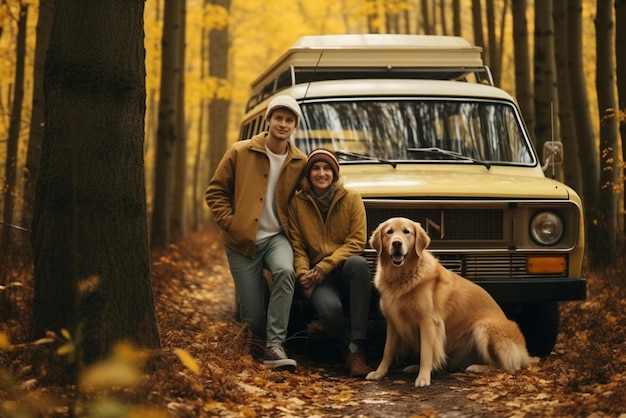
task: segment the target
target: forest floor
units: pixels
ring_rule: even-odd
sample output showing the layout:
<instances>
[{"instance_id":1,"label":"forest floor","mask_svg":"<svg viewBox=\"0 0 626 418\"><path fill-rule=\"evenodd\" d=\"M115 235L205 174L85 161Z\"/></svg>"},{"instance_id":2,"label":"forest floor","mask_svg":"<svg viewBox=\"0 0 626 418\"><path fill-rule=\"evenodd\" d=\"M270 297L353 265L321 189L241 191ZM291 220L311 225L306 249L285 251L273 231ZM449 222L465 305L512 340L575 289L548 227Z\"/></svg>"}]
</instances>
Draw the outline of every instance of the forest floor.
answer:
<instances>
[{"instance_id":1,"label":"forest floor","mask_svg":"<svg viewBox=\"0 0 626 418\"><path fill-rule=\"evenodd\" d=\"M11 279L22 285L0 291L1 314L0 329L0 417L280 417L468 417L489 416L524 417L547 416L570 417L626 417L626 270L624 266L599 272L588 272L588 300L561 304L561 329L554 351L538 364L515 374L493 370L484 374L436 373L429 388L414 388L414 376L393 369L388 377L377 382L347 377L341 360L328 342L311 332L303 340L305 349L293 354L299 365L295 373L270 371L251 358L245 345L242 329L234 320L234 291L223 249L214 231L193 232L182 241L152 255L152 278L162 349L147 352L123 345L104 363L91 366L82 372L79 385L60 385L51 384L67 359L57 353L58 344L34 344L26 339L33 295L28 272ZM379 362L379 351L373 349L367 360L374 366Z\"/></svg>"}]
</instances>

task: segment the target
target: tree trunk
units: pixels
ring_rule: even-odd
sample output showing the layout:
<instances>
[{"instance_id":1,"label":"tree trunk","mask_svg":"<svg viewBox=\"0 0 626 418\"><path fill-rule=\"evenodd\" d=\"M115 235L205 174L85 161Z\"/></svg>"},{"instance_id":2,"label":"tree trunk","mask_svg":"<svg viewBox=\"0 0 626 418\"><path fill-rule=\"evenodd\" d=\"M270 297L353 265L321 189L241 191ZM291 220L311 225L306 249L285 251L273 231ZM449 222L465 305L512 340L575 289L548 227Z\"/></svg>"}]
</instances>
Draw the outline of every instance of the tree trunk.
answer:
<instances>
[{"instance_id":1,"label":"tree trunk","mask_svg":"<svg viewBox=\"0 0 626 418\"><path fill-rule=\"evenodd\" d=\"M34 258L34 307L33 338L41 338L46 331L69 330L88 363L105 356L114 343L127 339L143 347L156 348L160 345L150 278L150 265L147 236L143 149L145 106L145 55L143 31L143 0L125 1L124 6L98 0L56 0L55 14L45 66L45 123L40 174L38 179L33 221L32 241Z\"/></svg>"},{"instance_id":2,"label":"tree trunk","mask_svg":"<svg viewBox=\"0 0 626 418\"><path fill-rule=\"evenodd\" d=\"M556 86L556 77L553 22L552 17L552 0L548 0L535 3L535 32L534 55L534 83L535 135L536 147L541 152L544 142L560 137L556 122L551 118L559 113Z\"/></svg>"},{"instance_id":3,"label":"tree trunk","mask_svg":"<svg viewBox=\"0 0 626 418\"><path fill-rule=\"evenodd\" d=\"M180 134L177 130L177 114L179 79L179 75L181 71L179 60L180 56L179 52L181 31L181 11L180 2L185 0L165 0L162 45L161 78L158 119L157 139L155 155L155 177L151 231L151 248L157 248L167 246L171 240L170 219L172 200L174 157L174 145Z\"/></svg>"},{"instance_id":4,"label":"tree trunk","mask_svg":"<svg viewBox=\"0 0 626 418\"><path fill-rule=\"evenodd\" d=\"M16 58L14 80L14 94L11 108L9 129L6 152L5 175L5 184L1 191L3 196L4 203L3 208L3 223L0 230L2 231L0 244L1 264L7 264L3 257L7 257L15 252L16 232L21 232L19 228L13 225L13 214L16 201L18 148L24 95L25 64L28 5L23 3L19 9L16 49ZM0 284L6 284L4 277L0 277Z\"/></svg>"},{"instance_id":5,"label":"tree trunk","mask_svg":"<svg viewBox=\"0 0 626 418\"><path fill-rule=\"evenodd\" d=\"M472 0L472 23L474 38L474 43L475 45L483 47L483 56L487 65L489 65L488 58L489 60L487 45L486 47L483 32L483 28L482 13L481 4L480 0Z\"/></svg>"},{"instance_id":6,"label":"tree trunk","mask_svg":"<svg viewBox=\"0 0 626 418\"><path fill-rule=\"evenodd\" d=\"M513 40L515 68L515 79L516 97L520 106L527 127L530 134L534 136L535 126L535 120L533 100L534 100L533 86L531 80L531 71L530 54L526 13L527 11L527 4L526 0L513 0L512 5L513 27Z\"/></svg>"},{"instance_id":7,"label":"tree trunk","mask_svg":"<svg viewBox=\"0 0 626 418\"><path fill-rule=\"evenodd\" d=\"M460 0L452 0L453 18L453 34L456 36L462 36L462 32L461 27L462 29L461 20L461 11Z\"/></svg>"},{"instance_id":8,"label":"tree trunk","mask_svg":"<svg viewBox=\"0 0 626 418\"><path fill-rule=\"evenodd\" d=\"M570 78L570 87L572 99L572 107L580 157L583 186L582 191L582 197L585 210L586 240L590 248L595 248L596 229L593 225L598 218L599 185L598 154L596 140L591 118L586 79L584 73L582 33L582 0L568 0L567 22L568 40L568 54L570 62L569 72Z\"/></svg>"},{"instance_id":9,"label":"tree trunk","mask_svg":"<svg viewBox=\"0 0 626 418\"><path fill-rule=\"evenodd\" d=\"M30 228L32 221L32 213L35 199L36 183L40 169L40 163L44 126L44 93L43 84L45 59L50 37L50 32L52 25L54 5L54 0L40 0L37 26L33 75L33 88L31 110L31 116L25 169L24 174L24 202L22 220L22 226Z\"/></svg>"},{"instance_id":10,"label":"tree trunk","mask_svg":"<svg viewBox=\"0 0 626 418\"><path fill-rule=\"evenodd\" d=\"M614 262L616 255L615 245L618 231L617 225L618 168L617 153L618 147L617 136L616 105L614 93L615 84L614 63L614 49L612 5L612 0L597 0L596 29L596 49L597 53L596 82L600 128L600 199L599 203L600 213L597 225L598 235L601 239L596 240L596 246L592 254L592 267L603 267Z\"/></svg>"},{"instance_id":11,"label":"tree trunk","mask_svg":"<svg viewBox=\"0 0 626 418\"><path fill-rule=\"evenodd\" d=\"M487 50L485 55L488 55L488 64L491 70L495 86L500 86L501 72L499 64L499 50L496 39L496 26L494 6L494 0L486 0L487 32L488 39L487 44Z\"/></svg>"},{"instance_id":12,"label":"tree trunk","mask_svg":"<svg viewBox=\"0 0 626 418\"><path fill-rule=\"evenodd\" d=\"M448 8L446 7L445 0L440 0L438 9L440 18L441 26L441 34L444 35L449 35L449 32L447 24L446 17L448 13Z\"/></svg>"},{"instance_id":13,"label":"tree trunk","mask_svg":"<svg viewBox=\"0 0 626 418\"><path fill-rule=\"evenodd\" d=\"M228 116L230 105L230 97L222 93L218 90L209 103L209 138L210 142L209 151L210 170L209 177L211 177L227 147ZM223 26L225 27L212 29L209 35L209 68L210 76L217 79L219 84L223 84L228 83L228 53L229 49L228 34L228 26ZM212 4L225 8L230 13L230 8L231 0L213 0Z\"/></svg>"},{"instance_id":14,"label":"tree trunk","mask_svg":"<svg viewBox=\"0 0 626 418\"><path fill-rule=\"evenodd\" d=\"M182 14L179 44L178 50L179 54L179 66L180 70L178 74L179 79L177 93L176 129L177 137L175 144L174 176L170 230L170 234L173 239L177 240L185 236L187 232L186 200L187 172L187 136L185 109L185 56L186 38L185 34L186 22L186 11L185 4L186 0L183 0L180 5Z\"/></svg>"},{"instance_id":15,"label":"tree trunk","mask_svg":"<svg viewBox=\"0 0 626 418\"><path fill-rule=\"evenodd\" d=\"M432 23L430 19L429 8L429 0L421 0L421 15L422 21L423 33L429 35L434 33L432 27Z\"/></svg>"},{"instance_id":16,"label":"tree trunk","mask_svg":"<svg viewBox=\"0 0 626 418\"><path fill-rule=\"evenodd\" d=\"M500 16L500 21L499 36L497 42L497 47L499 52L496 58L496 61L499 74L499 83L495 85L499 86L502 78L503 58L505 54L505 38L509 39L505 36L507 31L506 28L508 20L507 17L509 13L508 10L509 0L505 0L501 12Z\"/></svg>"},{"instance_id":17,"label":"tree trunk","mask_svg":"<svg viewBox=\"0 0 626 418\"><path fill-rule=\"evenodd\" d=\"M615 15L616 19L615 31L615 42L618 96L618 105L620 110L619 125L619 129L622 147L622 162L626 162L626 50L621 43L626 39L626 0L615 0ZM619 175L623 187L624 181L625 168L622 168ZM626 208L626 194L622 187L623 207ZM622 233L626 234L626 211L624 212L625 218L622 220L624 229Z\"/></svg>"},{"instance_id":18,"label":"tree trunk","mask_svg":"<svg viewBox=\"0 0 626 418\"><path fill-rule=\"evenodd\" d=\"M554 0L555 56L557 75L557 86L559 106L559 119L561 136L561 140L568 155L564 160L563 166L564 182L582 195L583 189L581 167L581 161L578 149L578 145L573 111L572 108L572 98L570 90L570 84L569 71L571 64L568 54L568 49L567 12L567 0Z\"/></svg>"}]
</instances>

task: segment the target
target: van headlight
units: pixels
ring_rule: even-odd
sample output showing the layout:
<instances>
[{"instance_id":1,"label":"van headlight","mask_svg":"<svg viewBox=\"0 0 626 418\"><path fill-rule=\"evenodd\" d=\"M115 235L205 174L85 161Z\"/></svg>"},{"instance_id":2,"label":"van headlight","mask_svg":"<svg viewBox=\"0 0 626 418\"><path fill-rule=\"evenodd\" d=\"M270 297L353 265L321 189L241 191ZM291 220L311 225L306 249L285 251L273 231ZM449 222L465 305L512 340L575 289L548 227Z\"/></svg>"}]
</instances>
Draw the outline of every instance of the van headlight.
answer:
<instances>
[{"instance_id":1,"label":"van headlight","mask_svg":"<svg viewBox=\"0 0 626 418\"><path fill-rule=\"evenodd\" d=\"M533 240L539 245L548 246L557 244L563 236L564 230L564 224L562 219L558 213L551 211L540 211L533 216L530 223L530 233Z\"/></svg>"}]
</instances>

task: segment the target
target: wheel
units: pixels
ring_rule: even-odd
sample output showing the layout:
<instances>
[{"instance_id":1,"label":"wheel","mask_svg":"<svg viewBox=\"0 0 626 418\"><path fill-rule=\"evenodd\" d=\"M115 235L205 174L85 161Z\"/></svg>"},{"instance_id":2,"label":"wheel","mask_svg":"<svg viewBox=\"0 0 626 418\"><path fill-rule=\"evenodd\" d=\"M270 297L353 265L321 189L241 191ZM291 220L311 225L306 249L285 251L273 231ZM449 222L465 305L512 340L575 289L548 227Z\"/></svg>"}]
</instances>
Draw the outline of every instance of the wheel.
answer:
<instances>
[{"instance_id":1,"label":"wheel","mask_svg":"<svg viewBox=\"0 0 626 418\"><path fill-rule=\"evenodd\" d=\"M512 317L519 325L521 330L525 337L528 351L531 356L535 356L544 357L550 354L553 349L557 339L560 321L559 307L557 302L551 302L539 304L527 304L521 306L521 311Z\"/></svg>"}]
</instances>

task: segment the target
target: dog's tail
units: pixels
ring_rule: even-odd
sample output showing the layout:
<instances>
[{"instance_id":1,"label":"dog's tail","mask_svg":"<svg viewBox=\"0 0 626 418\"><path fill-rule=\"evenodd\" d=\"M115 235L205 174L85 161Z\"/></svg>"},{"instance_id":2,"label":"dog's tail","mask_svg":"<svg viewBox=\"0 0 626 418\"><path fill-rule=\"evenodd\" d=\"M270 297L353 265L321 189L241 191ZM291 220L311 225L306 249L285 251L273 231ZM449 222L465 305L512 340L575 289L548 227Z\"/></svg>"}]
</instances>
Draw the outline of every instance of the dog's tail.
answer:
<instances>
[{"instance_id":1,"label":"dog's tail","mask_svg":"<svg viewBox=\"0 0 626 418\"><path fill-rule=\"evenodd\" d=\"M473 330L473 339L477 350L483 361L487 364L511 371L527 368L531 364L531 359L527 351L524 337L516 323L510 320L497 318L499 319L482 321Z\"/></svg>"}]
</instances>

